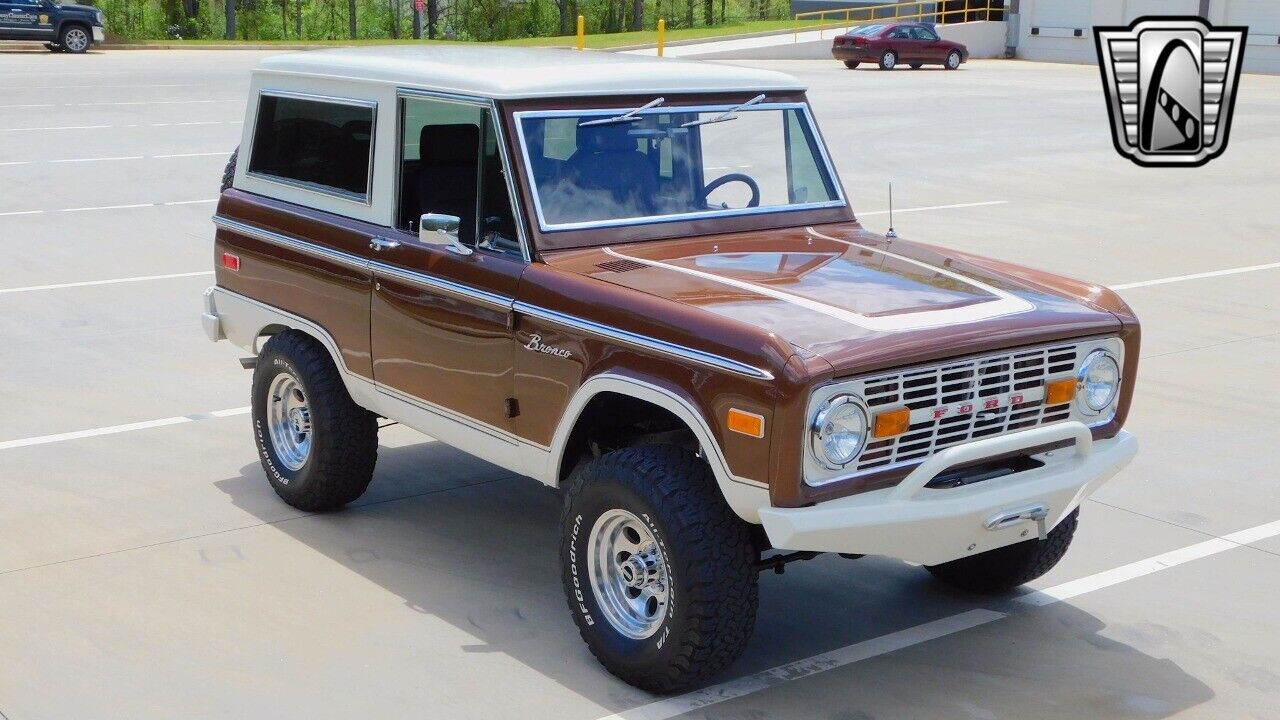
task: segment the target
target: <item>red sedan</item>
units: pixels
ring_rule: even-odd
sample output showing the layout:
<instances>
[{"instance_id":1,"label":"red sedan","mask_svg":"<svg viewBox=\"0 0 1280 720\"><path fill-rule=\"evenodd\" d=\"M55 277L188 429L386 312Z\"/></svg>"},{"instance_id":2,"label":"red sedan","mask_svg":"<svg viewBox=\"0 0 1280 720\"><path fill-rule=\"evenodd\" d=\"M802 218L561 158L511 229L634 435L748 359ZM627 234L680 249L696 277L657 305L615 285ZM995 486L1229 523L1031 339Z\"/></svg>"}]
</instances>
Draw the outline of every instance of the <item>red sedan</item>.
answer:
<instances>
[{"instance_id":1,"label":"red sedan","mask_svg":"<svg viewBox=\"0 0 1280 720\"><path fill-rule=\"evenodd\" d=\"M843 61L849 69L856 68L861 62L877 63L881 69L890 70L901 64L906 64L913 68L918 68L925 64L939 64L952 71L968 60L969 52L963 44L941 39L930 25L916 23L891 23L863 26L835 38L832 49L833 58Z\"/></svg>"}]
</instances>

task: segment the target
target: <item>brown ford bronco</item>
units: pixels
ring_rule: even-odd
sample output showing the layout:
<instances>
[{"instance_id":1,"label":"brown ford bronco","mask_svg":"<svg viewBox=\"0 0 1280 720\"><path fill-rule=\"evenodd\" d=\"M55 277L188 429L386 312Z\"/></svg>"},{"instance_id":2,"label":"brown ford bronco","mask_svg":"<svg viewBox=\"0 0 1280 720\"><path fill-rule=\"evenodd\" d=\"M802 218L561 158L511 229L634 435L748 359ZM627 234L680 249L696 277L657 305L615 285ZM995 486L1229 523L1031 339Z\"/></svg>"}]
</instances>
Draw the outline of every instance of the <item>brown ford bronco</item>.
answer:
<instances>
[{"instance_id":1,"label":"brown ford bronco","mask_svg":"<svg viewBox=\"0 0 1280 720\"><path fill-rule=\"evenodd\" d=\"M362 495L374 475L381 416L564 492L560 553L567 603L587 645L609 671L642 688L666 693L704 681L733 662L750 637L758 602L757 573L824 552L889 555L922 565L941 580L974 592L1003 592L1048 572L1072 541L1081 502L1133 458L1137 442L1121 429L1133 394L1140 326L1126 304L1108 289L965 253L869 233L854 218L799 82L783 74L708 64L555 50L392 47L288 54L264 60L253 76L241 147L229 165L216 215L216 285L204 293L204 330L252 352L252 430L268 481L287 503L310 512L338 508Z\"/></svg>"}]
</instances>

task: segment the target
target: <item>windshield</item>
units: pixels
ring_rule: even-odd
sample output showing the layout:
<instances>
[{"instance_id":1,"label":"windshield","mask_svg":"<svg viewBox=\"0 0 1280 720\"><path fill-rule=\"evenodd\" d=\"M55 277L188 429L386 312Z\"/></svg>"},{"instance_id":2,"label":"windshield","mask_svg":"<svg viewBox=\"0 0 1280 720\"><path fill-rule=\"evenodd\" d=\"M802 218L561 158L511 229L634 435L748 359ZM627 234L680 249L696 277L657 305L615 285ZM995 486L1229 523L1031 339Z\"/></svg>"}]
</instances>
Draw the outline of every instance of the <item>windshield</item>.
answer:
<instances>
[{"instance_id":1,"label":"windshield","mask_svg":"<svg viewBox=\"0 0 1280 720\"><path fill-rule=\"evenodd\" d=\"M772 212L844 205L804 104L760 104L588 111L539 111L515 113L530 179L542 231L684 219L713 215Z\"/></svg>"}]
</instances>

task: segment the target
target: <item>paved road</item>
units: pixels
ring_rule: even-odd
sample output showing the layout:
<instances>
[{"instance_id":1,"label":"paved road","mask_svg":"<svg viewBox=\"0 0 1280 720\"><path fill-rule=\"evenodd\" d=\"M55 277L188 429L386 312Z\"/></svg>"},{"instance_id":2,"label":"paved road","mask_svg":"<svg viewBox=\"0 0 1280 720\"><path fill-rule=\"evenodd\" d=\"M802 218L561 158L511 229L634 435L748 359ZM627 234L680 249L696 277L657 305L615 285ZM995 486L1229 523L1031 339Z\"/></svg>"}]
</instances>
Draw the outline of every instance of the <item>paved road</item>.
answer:
<instances>
[{"instance_id":1,"label":"paved road","mask_svg":"<svg viewBox=\"0 0 1280 720\"><path fill-rule=\"evenodd\" d=\"M886 228L887 181L894 180L900 234L1117 285L1145 320L1144 356L1131 428L1144 443L1136 462L1085 508L1075 549L1020 602L993 602L941 588L920 569L890 560L823 558L762 579L760 624L746 656L712 689L660 702L607 676L578 640L562 598L555 559L557 499L550 491L399 428L386 429L376 480L367 495L346 512L308 517L280 503L262 478L244 413L249 378L232 347L207 343L198 325L199 294L210 278L210 213L225 155L238 143L248 69L260 55L247 52L115 52L81 57L0 53L0 247L0 339L0 714L9 719L251 717L633 718L1280 718L1280 479L1275 468L1280 342L1279 77L1245 76L1227 155L1198 171L1140 169L1114 155L1094 68L976 61L961 71L849 71L829 62L770 63L804 77L849 193L871 228ZM1264 266L1205 278L1199 273Z\"/></svg>"}]
</instances>

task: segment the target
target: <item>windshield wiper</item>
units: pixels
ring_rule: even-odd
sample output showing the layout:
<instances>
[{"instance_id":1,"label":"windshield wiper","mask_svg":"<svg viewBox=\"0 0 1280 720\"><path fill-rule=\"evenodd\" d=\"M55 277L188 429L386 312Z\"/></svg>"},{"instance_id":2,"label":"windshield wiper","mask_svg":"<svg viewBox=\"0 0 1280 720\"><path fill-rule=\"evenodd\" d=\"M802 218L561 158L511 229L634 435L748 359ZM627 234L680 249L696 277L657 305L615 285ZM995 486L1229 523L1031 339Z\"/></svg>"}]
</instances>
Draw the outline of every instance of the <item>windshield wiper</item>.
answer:
<instances>
[{"instance_id":1,"label":"windshield wiper","mask_svg":"<svg viewBox=\"0 0 1280 720\"><path fill-rule=\"evenodd\" d=\"M716 116L710 118L694 120L684 123L679 127L686 128L701 125L722 122L737 119L737 113L746 108L759 103L765 99L766 94L761 94L749 100Z\"/></svg>"},{"instance_id":2,"label":"windshield wiper","mask_svg":"<svg viewBox=\"0 0 1280 720\"><path fill-rule=\"evenodd\" d=\"M577 127L582 127L603 125L637 121L641 119L639 114L643 111L663 104L665 101L665 97L658 97L640 107L630 110L623 114L611 117L593 120L579 122Z\"/></svg>"}]
</instances>

